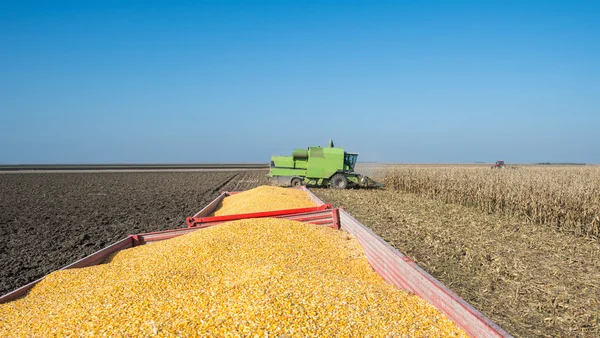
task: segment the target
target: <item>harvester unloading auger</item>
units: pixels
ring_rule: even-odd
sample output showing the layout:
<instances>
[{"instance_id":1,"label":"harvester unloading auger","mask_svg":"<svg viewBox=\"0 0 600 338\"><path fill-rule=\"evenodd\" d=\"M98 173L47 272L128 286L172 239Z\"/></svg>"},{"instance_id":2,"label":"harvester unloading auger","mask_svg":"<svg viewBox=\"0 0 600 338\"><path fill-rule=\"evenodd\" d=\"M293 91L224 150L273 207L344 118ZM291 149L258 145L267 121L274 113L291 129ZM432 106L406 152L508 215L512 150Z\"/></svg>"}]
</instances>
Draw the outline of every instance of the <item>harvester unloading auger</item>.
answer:
<instances>
[{"instance_id":1,"label":"harvester unloading auger","mask_svg":"<svg viewBox=\"0 0 600 338\"><path fill-rule=\"evenodd\" d=\"M339 189L345 189L351 187L355 187L372 188L383 187L383 185L364 175L354 172L354 168L357 160L358 154L354 153L345 152L343 148L335 148L331 139L328 147L311 146L306 149L294 149L292 156L272 156L270 164L270 170L269 177L283 179L293 186L307 185L312 186L329 186Z\"/></svg>"}]
</instances>

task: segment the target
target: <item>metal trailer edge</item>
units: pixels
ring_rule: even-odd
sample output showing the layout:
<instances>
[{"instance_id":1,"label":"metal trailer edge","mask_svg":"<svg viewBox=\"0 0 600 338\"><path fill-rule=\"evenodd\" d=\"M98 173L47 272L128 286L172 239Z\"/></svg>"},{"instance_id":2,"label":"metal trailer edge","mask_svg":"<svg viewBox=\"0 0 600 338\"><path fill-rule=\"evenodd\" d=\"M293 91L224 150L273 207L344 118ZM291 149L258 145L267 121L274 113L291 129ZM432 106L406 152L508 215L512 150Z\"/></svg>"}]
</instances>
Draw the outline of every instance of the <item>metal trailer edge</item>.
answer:
<instances>
[{"instance_id":1,"label":"metal trailer edge","mask_svg":"<svg viewBox=\"0 0 600 338\"><path fill-rule=\"evenodd\" d=\"M414 293L435 306L472 337L513 337L494 322L420 267L409 258L390 245L386 241L341 208L339 212L340 216L341 230L345 230L355 236L363 248L369 262L373 269L389 283L397 287ZM313 201L318 204L323 202L307 188L303 187Z\"/></svg>"}]
</instances>

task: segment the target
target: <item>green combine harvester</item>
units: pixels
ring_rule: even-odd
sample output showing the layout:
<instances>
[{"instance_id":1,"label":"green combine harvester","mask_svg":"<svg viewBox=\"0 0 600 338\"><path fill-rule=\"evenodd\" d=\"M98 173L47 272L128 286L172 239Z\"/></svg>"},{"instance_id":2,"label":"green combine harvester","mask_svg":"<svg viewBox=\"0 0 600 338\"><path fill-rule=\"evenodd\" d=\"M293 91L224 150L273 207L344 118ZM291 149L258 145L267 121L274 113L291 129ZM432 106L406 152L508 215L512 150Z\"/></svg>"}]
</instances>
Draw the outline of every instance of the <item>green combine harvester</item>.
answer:
<instances>
[{"instance_id":1,"label":"green combine harvester","mask_svg":"<svg viewBox=\"0 0 600 338\"><path fill-rule=\"evenodd\" d=\"M345 152L343 148L336 148L330 139L328 147L312 146L307 149L294 149L292 156L272 156L270 166L270 177L284 180L293 186L307 185L312 186L331 186L332 188L343 189L351 187L360 187L371 188L384 186L365 176L354 172L354 168L357 161L358 153L353 153Z\"/></svg>"}]
</instances>

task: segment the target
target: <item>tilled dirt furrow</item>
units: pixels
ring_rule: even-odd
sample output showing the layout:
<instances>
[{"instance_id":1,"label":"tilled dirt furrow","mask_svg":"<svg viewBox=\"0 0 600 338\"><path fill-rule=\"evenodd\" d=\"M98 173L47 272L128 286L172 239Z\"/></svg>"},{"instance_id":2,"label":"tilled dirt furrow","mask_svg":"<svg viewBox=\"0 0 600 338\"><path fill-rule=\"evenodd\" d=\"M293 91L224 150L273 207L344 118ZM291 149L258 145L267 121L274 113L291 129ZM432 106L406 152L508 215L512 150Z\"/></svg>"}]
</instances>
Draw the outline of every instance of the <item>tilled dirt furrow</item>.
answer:
<instances>
[{"instance_id":1,"label":"tilled dirt furrow","mask_svg":"<svg viewBox=\"0 0 600 338\"><path fill-rule=\"evenodd\" d=\"M220 190L248 189L266 183L266 170L245 171L177 172L48 173L0 175L0 294L4 294L59 268L86 256L130 234L144 232L165 230L185 226L185 217L192 215L218 196Z\"/></svg>"}]
</instances>

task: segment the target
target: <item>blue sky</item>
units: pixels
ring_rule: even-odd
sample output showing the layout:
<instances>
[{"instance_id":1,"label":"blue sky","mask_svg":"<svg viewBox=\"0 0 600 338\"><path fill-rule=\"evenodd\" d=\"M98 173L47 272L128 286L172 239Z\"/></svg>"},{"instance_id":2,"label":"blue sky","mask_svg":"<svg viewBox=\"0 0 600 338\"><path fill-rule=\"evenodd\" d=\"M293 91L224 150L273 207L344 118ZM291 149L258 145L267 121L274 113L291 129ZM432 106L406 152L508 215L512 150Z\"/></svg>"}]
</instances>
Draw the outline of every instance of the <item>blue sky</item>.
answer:
<instances>
[{"instance_id":1,"label":"blue sky","mask_svg":"<svg viewBox=\"0 0 600 338\"><path fill-rule=\"evenodd\" d=\"M329 138L366 161L422 163L462 162L506 160L511 163L550 161L600 163L600 2L596 1L222 1L121 1L1 1L0 9L0 163L266 162L271 155L288 155L293 148L327 144Z\"/></svg>"}]
</instances>

